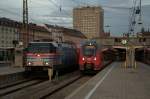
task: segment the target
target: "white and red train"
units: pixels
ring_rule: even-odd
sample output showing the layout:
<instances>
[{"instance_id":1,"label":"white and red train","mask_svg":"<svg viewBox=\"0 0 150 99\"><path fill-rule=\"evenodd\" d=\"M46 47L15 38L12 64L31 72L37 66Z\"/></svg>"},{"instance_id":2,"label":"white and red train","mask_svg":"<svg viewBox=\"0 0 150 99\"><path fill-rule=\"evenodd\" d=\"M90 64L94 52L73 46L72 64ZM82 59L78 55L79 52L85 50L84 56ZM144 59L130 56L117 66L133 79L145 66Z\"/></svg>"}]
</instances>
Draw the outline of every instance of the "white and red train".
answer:
<instances>
[{"instance_id":1,"label":"white and red train","mask_svg":"<svg viewBox=\"0 0 150 99\"><path fill-rule=\"evenodd\" d=\"M81 45L79 53L79 63L80 71L85 72L87 72L92 71L97 72L103 68L106 63L104 59L104 52L100 46L95 42L97 41L93 41L91 40L86 42L85 42L82 44ZM109 60L107 63L110 62Z\"/></svg>"}]
</instances>

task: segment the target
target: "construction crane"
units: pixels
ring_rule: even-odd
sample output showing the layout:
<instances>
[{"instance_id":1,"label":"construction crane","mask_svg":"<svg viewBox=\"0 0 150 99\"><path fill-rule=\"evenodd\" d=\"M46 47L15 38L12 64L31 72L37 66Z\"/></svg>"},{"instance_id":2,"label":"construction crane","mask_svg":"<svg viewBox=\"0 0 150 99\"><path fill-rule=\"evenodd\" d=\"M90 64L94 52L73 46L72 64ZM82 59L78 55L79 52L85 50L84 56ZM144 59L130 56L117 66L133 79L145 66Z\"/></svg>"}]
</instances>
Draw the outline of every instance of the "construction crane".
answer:
<instances>
[{"instance_id":1,"label":"construction crane","mask_svg":"<svg viewBox=\"0 0 150 99\"><path fill-rule=\"evenodd\" d=\"M23 33L22 37L23 35L22 39L24 43L24 47L26 47L29 42L29 33L28 20L28 0L23 0L23 26L22 33Z\"/></svg>"},{"instance_id":2,"label":"construction crane","mask_svg":"<svg viewBox=\"0 0 150 99\"><path fill-rule=\"evenodd\" d=\"M133 1L133 6L130 10L130 14L129 23L129 31L127 35L129 38L130 35L134 35L132 36L136 35L134 34L136 26L137 24L138 26L142 25L142 12L141 8L142 10L141 4L141 0L139 0L139 2L136 0ZM139 18L137 21L137 16Z\"/></svg>"}]
</instances>

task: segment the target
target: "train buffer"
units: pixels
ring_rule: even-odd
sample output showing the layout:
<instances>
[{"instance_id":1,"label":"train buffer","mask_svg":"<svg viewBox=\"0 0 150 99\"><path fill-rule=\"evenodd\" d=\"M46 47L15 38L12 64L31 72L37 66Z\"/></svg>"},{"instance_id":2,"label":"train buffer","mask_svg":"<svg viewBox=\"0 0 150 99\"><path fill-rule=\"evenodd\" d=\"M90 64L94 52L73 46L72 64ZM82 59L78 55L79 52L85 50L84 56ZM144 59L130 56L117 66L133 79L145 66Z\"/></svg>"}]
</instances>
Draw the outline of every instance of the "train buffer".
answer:
<instances>
[{"instance_id":1,"label":"train buffer","mask_svg":"<svg viewBox=\"0 0 150 99\"><path fill-rule=\"evenodd\" d=\"M122 65L124 64L121 62L114 62L109 66L107 67L91 79L83 85L75 90L75 91L65 98L66 99L149 99L150 97L150 66L142 63L137 62L137 68L124 68Z\"/></svg>"}]
</instances>

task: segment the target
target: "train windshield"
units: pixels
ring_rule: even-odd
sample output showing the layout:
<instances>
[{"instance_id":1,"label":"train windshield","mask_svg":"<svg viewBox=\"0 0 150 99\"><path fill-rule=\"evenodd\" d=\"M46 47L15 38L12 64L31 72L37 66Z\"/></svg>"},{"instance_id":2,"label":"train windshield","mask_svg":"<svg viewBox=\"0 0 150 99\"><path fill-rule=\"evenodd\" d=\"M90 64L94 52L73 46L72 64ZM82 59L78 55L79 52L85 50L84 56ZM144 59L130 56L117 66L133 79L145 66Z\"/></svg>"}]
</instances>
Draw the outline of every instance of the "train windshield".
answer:
<instances>
[{"instance_id":1,"label":"train windshield","mask_svg":"<svg viewBox=\"0 0 150 99\"><path fill-rule=\"evenodd\" d=\"M83 48L83 52L84 56L88 56L89 57L97 55L96 54L96 47L94 46L86 46Z\"/></svg>"},{"instance_id":2,"label":"train windshield","mask_svg":"<svg viewBox=\"0 0 150 99\"><path fill-rule=\"evenodd\" d=\"M49 43L30 43L28 46L27 51L30 53L52 53L56 52L56 48L53 44Z\"/></svg>"}]
</instances>

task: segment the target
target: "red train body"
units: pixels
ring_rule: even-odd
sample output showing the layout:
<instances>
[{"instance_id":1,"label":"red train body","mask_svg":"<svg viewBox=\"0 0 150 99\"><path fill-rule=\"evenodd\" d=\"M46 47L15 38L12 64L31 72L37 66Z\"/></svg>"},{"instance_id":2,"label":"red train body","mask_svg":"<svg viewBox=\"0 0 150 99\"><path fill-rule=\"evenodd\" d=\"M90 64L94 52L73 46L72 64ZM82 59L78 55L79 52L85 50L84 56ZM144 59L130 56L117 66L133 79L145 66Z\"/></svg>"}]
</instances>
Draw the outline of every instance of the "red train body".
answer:
<instances>
[{"instance_id":1,"label":"red train body","mask_svg":"<svg viewBox=\"0 0 150 99\"><path fill-rule=\"evenodd\" d=\"M80 48L79 58L79 62L80 70L83 71L98 71L102 69L103 65L103 55L101 51L96 44L86 43L88 44L83 44Z\"/></svg>"}]
</instances>

